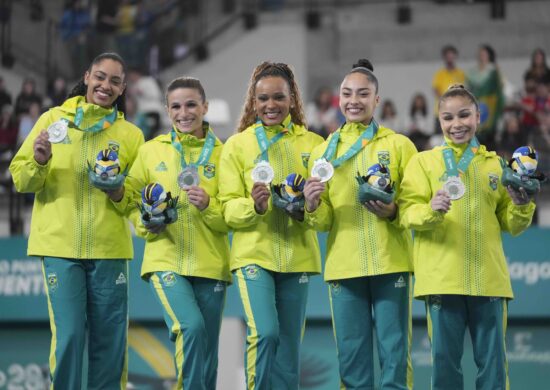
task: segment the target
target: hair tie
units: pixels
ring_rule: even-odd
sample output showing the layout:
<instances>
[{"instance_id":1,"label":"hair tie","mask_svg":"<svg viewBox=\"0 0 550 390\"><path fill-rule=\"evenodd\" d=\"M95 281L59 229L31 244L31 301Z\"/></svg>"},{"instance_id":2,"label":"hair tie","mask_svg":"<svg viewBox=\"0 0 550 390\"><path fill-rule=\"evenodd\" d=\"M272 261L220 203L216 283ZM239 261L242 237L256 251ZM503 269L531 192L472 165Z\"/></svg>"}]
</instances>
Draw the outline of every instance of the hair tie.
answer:
<instances>
[{"instance_id":1,"label":"hair tie","mask_svg":"<svg viewBox=\"0 0 550 390\"><path fill-rule=\"evenodd\" d=\"M374 74L373 71L367 68L362 66L357 66L359 67L355 67L350 71L353 72L357 70L361 70L366 71L370 73Z\"/></svg>"}]
</instances>

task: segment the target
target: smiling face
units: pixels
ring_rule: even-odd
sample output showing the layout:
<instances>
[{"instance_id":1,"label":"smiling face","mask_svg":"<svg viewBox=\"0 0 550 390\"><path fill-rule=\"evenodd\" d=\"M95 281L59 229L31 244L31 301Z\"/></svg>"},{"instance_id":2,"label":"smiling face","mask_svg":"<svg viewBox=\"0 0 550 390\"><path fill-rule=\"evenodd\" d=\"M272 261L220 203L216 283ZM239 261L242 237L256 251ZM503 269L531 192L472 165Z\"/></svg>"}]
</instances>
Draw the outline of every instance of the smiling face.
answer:
<instances>
[{"instance_id":1,"label":"smiling face","mask_svg":"<svg viewBox=\"0 0 550 390\"><path fill-rule=\"evenodd\" d=\"M256 84L254 98L254 107L256 114L260 119L264 125L269 126L278 125L282 123L289 113L291 108L294 104L294 99L291 94L289 84L284 78L275 76L269 76L259 80Z\"/></svg>"},{"instance_id":2,"label":"smiling face","mask_svg":"<svg viewBox=\"0 0 550 390\"><path fill-rule=\"evenodd\" d=\"M125 77L122 64L112 59L107 58L93 65L90 70L85 73L84 82L87 87L86 100L89 103L95 104L105 108L110 108L118 97L124 92L125 85Z\"/></svg>"},{"instance_id":3,"label":"smiling face","mask_svg":"<svg viewBox=\"0 0 550 390\"><path fill-rule=\"evenodd\" d=\"M370 123L375 109L378 105L379 101L379 97L377 93L375 84L370 81L367 76L359 72L355 72L347 75L341 85L340 90L340 108L348 123L353 122L360 122L366 125Z\"/></svg>"},{"instance_id":4,"label":"smiling face","mask_svg":"<svg viewBox=\"0 0 550 390\"><path fill-rule=\"evenodd\" d=\"M478 126L480 122L480 115L474 103L468 98L461 96L453 96L442 100L439 106L439 119L444 135L456 144L461 144L468 143L475 135Z\"/></svg>"},{"instance_id":5,"label":"smiling face","mask_svg":"<svg viewBox=\"0 0 550 390\"><path fill-rule=\"evenodd\" d=\"M174 127L180 132L194 135L199 138L204 137L202 126L204 116L208 111L208 103L203 101L200 91L194 88L177 88L168 93L167 98L167 111L170 119Z\"/></svg>"}]
</instances>

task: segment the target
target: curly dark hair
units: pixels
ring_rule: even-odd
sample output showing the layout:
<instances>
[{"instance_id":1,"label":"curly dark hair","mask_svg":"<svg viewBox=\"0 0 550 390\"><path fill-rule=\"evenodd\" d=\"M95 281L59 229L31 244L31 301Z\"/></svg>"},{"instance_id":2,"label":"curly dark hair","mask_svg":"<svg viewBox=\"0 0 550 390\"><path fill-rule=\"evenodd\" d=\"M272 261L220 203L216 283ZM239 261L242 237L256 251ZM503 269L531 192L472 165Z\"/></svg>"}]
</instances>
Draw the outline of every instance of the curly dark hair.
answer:
<instances>
[{"instance_id":1,"label":"curly dark hair","mask_svg":"<svg viewBox=\"0 0 550 390\"><path fill-rule=\"evenodd\" d=\"M240 118L237 131L241 132L251 125L255 122L256 115L254 111L254 99L256 84L262 79L266 77L281 77L288 83L291 95L293 96L295 102L294 106L290 108L290 112L293 123L306 126L305 116L301 96L293 72L287 64L281 63L277 63L265 61L256 67L249 82L247 93Z\"/></svg>"}]
</instances>

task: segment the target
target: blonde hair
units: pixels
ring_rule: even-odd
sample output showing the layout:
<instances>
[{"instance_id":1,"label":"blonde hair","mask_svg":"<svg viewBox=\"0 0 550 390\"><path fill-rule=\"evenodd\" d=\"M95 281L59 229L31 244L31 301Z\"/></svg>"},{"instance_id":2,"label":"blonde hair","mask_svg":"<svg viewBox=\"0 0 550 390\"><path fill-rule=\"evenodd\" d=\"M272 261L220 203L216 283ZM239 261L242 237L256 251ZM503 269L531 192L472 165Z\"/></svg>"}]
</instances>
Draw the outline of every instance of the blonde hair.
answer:
<instances>
[{"instance_id":1,"label":"blonde hair","mask_svg":"<svg viewBox=\"0 0 550 390\"><path fill-rule=\"evenodd\" d=\"M294 99L294 105L290 107L290 113L293 123L300 125L306 125L304 110L300 93L292 71L287 64L265 61L255 68L248 85L247 93L239 121L237 132L242 132L256 121L256 114L254 110L254 105L255 89L258 82L262 79L268 77L281 77L288 83L291 95Z\"/></svg>"}]
</instances>

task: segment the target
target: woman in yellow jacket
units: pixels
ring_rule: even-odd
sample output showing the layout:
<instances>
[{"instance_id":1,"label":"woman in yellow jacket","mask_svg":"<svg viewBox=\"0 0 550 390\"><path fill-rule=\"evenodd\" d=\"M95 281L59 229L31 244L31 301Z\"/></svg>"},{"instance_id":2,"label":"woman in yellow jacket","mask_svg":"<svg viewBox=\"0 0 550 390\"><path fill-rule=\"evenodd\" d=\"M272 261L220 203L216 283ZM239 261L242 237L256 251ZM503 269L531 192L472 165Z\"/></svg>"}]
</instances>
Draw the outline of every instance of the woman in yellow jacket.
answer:
<instances>
[{"instance_id":1,"label":"woman in yellow jacket","mask_svg":"<svg viewBox=\"0 0 550 390\"><path fill-rule=\"evenodd\" d=\"M302 331L305 325L305 312L309 275L320 273L320 257L316 233L303 223L303 214L298 208L292 212L277 206L281 198L270 187L269 183L280 184L290 173L299 182L307 174L307 162L312 149L322 142L322 137L306 130L301 98L293 73L287 64L264 62L255 68L250 83L237 134L231 137L225 144L220 163L220 194L225 220L233 230L230 267L236 277L248 327L245 362L247 389L299 389L299 355Z\"/></svg>"},{"instance_id":2,"label":"woman in yellow jacket","mask_svg":"<svg viewBox=\"0 0 550 390\"><path fill-rule=\"evenodd\" d=\"M359 60L345 77L340 88L340 108L346 119L346 123L323 144L315 149L310 157L311 175L305 187L306 207L306 221L318 230L329 231L324 279L330 283L330 298L342 389L374 389L373 334L375 330L381 369L379 389L412 389L412 369L410 357L412 287L411 283L412 263L412 241L410 232L399 225L399 210L391 196L399 198L404 169L416 149L409 139L377 123L373 117L374 111L379 102L378 81L369 60ZM385 181L382 197L364 197L366 193L360 193L366 186L359 174ZM319 176L317 167L325 165L325 171L334 171L333 178ZM393 189L387 185L393 181Z\"/></svg>"},{"instance_id":3,"label":"woman in yellow jacket","mask_svg":"<svg viewBox=\"0 0 550 390\"><path fill-rule=\"evenodd\" d=\"M223 145L203 118L209 110L204 89L198 79L183 77L174 80L168 85L166 95L166 107L173 127L168 134L160 135L142 146L126 181L124 197L121 201L132 215L138 234L145 238L146 242L141 273L142 278L149 282L152 291L162 308L170 338L175 344L175 361L177 376L177 389L216 389L218 359L218 343L227 284L230 280L228 228L223 219L220 202L217 200L220 156ZM142 213L138 212L137 204L141 204Z\"/></svg>"},{"instance_id":4,"label":"woman in yellow jacket","mask_svg":"<svg viewBox=\"0 0 550 390\"><path fill-rule=\"evenodd\" d=\"M97 186L102 179L90 169L98 154L106 156L104 169L121 170L132 165L138 149L144 142L142 132L124 119L125 66L122 58L113 53L104 53L95 58L81 81L62 105L51 109L42 115L12 161L10 168L17 191L36 193L27 254L42 259L52 335L50 358L50 372L53 389L77 389L81 387L83 355L88 328L88 389L125 389L127 380L127 360L128 278L127 261L133 257L132 241L129 227L120 210ZM120 173L107 179L112 187L103 190L113 195L122 184L123 177Z\"/></svg>"},{"instance_id":5,"label":"woman in yellow jacket","mask_svg":"<svg viewBox=\"0 0 550 390\"><path fill-rule=\"evenodd\" d=\"M501 183L502 170L499 157L479 143L475 135L480 122L480 111L475 97L461 85L455 85L442 95L439 104L439 117L445 140L443 145L417 155L412 158L405 172L399 204L402 224L414 230L415 297L425 300L428 322L428 332L432 346L432 388L438 390L464 389L461 365L465 330L470 329L475 360L478 370L476 389L509 389L505 345L505 335L507 316L507 301L513 298L510 279L502 246L501 235L502 230L517 235L530 225L535 206L523 189L504 188Z\"/></svg>"}]
</instances>

